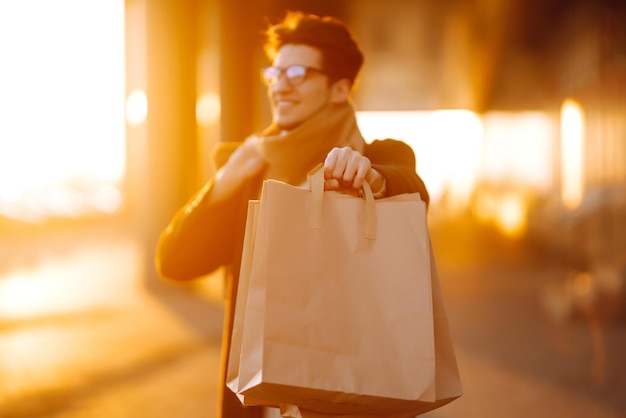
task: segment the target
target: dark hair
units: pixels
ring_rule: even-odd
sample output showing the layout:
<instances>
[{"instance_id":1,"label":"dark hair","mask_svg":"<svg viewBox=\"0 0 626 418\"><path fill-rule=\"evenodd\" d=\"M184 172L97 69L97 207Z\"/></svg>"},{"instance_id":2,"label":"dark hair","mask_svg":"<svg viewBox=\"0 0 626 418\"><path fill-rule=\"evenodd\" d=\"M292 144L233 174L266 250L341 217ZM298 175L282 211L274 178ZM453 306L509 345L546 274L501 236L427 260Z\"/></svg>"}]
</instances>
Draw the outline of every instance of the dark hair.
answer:
<instances>
[{"instance_id":1,"label":"dark hair","mask_svg":"<svg viewBox=\"0 0 626 418\"><path fill-rule=\"evenodd\" d=\"M264 50L268 59L273 60L281 47L286 44L301 44L316 48L321 51L323 68L328 75L330 82L346 78L354 85L364 60L362 53L353 34L341 20L333 17L320 17L315 15L289 11L282 22L269 26L265 33L266 39Z\"/></svg>"}]
</instances>

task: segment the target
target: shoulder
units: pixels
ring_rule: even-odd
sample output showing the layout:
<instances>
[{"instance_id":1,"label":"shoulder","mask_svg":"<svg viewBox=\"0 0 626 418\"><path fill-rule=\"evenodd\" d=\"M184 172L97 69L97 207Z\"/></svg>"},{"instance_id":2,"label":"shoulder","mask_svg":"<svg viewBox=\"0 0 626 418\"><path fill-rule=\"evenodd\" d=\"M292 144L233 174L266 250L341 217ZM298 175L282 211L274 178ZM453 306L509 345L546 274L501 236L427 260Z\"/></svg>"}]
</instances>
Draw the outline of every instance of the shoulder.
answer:
<instances>
[{"instance_id":1,"label":"shoulder","mask_svg":"<svg viewBox=\"0 0 626 418\"><path fill-rule=\"evenodd\" d=\"M409 165L415 165L415 155L412 148L404 142L396 139L384 139L382 140L375 140L372 142L365 145L364 155L370 159L373 163L382 162L403 162Z\"/></svg>"},{"instance_id":2,"label":"shoulder","mask_svg":"<svg viewBox=\"0 0 626 418\"><path fill-rule=\"evenodd\" d=\"M366 155L372 155L382 153L386 153L390 152L395 153L399 152L414 155L412 148L404 142L400 140L388 138L389 139L375 140L366 144L365 149Z\"/></svg>"}]
</instances>

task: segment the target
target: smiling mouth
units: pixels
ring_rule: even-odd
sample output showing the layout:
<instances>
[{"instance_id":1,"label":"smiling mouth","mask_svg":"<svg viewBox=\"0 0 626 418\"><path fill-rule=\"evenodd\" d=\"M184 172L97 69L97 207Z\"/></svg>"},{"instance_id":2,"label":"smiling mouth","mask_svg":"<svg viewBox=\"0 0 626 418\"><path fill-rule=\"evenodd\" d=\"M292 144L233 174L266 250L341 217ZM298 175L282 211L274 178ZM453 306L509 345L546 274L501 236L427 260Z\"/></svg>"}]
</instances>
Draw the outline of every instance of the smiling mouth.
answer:
<instances>
[{"instance_id":1,"label":"smiling mouth","mask_svg":"<svg viewBox=\"0 0 626 418\"><path fill-rule=\"evenodd\" d=\"M288 107L294 106L297 103L293 101L281 100L279 100L275 102L277 104L275 104L277 108Z\"/></svg>"}]
</instances>

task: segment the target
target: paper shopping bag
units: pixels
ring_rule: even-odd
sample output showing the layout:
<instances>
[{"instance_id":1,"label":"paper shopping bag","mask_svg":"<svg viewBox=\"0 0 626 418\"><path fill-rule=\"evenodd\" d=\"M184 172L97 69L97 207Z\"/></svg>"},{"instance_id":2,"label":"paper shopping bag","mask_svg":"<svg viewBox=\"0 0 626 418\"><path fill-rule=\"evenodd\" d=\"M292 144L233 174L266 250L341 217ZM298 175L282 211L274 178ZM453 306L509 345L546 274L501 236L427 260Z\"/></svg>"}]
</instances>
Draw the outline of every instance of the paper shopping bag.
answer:
<instances>
[{"instance_id":1,"label":"paper shopping bag","mask_svg":"<svg viewBox=\"0 0 626 418\"><path fill-rule=\"evenodd\" d=\"M436 399L431 409L436 409L456 399L462 395L462 388L454 347L449 328L436 262L432 248L432 244L429 237L430 258L433 307L434 334L435 342L436 362L435 385L435 395Z\"/></svg>"},{"instance_id":2,"label":"paper shopping bag","mask_svg":"<svg viewBox=\"0 0 626 418\"><path fill-rule=\"evenodd\" d=\"M438 408L447 404L462 395L462 389L453 345L448 326L447 318L435 260L430 244L431 274L433 298L433 307L435 342L435 386L436 400L431 404L425 405L419 413ZM281 417L288 418L362 418L361 414L352 414L332 415L306 410L290 404L279 404ZM379 418L411 418L415 415L411 413L407 415L380 415Z\"/></svg>"},{"instance_id":3,"label":"paper shopping bag","mask_svg":"<svg viewBox=\"0 0 626 418\"><path fill-rule=\"evenodd\" d=\"M431 283L431 255L425 216L425 205L416 194L374 201L370 194L366 200L324 191L319 171L317 189L314 177L309 191L273 181L265 181L256 220L257 224L250 271L237 383L230 387L245 398L268 404L291 404L314 412L388 416L423 412L441 405L459 395L444 399L439 396L436 373L435 332Z\"/></svg>"},{"instance_id":4,"label":"paper shopping bag","mask_svg":"<svg viewBox=\"0 0 626 418\"><path fill-rule=\"evenodd\" d=\"M277 403L267 401L238 393L239 383L239 374L244 323L246 319L246 311L248 296L248 290L254 247L254 242L256 234L257 222L259 207L259 201L251 200L248 205L246 226L244 234L244 241L238 287L236 297L235 310L229 355L226 379L227 385L238 397L243 404L250 405L257 405L278 407ZM255 327L255 331L262 332L263 323L261 320Z\"/></svg>"},{"instance_id":5,"label":"paper shopping bag","mask_svg":"<svg viewBox=\"0 0 626 418\"><path fill-rule=\"evenodd\" d=\"M432 281L435 346L436 355L435 360L435 386L436 400L431 404L425 406L421 413L444 406L462 395L462 389L453 345L448 326L447 318L438 276L436 264L431 245L431 275ZM290 404L279 404L281 416L285 418L319 418L330 417L330 415L306 410ZM333 414L332 418L361 418L361 415L338 415ZM405 418L415 416L411 415L386 415L385 418Z\"/></svg>"},{"instance_id":6,"label":"paper shopping bag","mask_svg":"<svg viewBox=\"0 0 626 418\"><path fill-rule=\"evenodd\" d=\"M432 245L430 245L430 259L433 299L433 315L435 338L435 402L424 405L419 413L438 408L449 403L463 394L454 348L450 334L447 317L443 300L437 267L432 250ZM318 413L300 408L295 405L279 404L281 417L288 418L317 418L330 417L331 415ZM412 413L408 415L380 415L379 418L401 418L414 417ZM361 415L347 414L338 415L332 414L333 418L361 418Z\"/></svg>"}]
</instances>

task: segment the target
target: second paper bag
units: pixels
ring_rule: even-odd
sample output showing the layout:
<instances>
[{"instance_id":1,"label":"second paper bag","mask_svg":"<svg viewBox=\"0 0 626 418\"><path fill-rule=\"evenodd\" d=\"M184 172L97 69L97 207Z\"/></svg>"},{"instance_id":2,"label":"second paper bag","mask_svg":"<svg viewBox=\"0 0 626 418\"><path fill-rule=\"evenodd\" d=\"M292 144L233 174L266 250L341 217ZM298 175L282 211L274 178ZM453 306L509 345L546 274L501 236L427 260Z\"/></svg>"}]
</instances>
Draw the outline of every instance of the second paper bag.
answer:
<instances>
[{"instance_id":1,"label":"second paper bag","mask_svg":"<svg viewBox=\"0 0 626 418\"><path fill-rule=\"evenodd\" d=\"M309 191L269 179L264 183L258 215L253 257L250 272L246 319L243 334L237 392L251 399L292 404L314 411L333 413L391 414L413 411L417 403L434 401L435 360L429 246L424 203L417 194L374 201L370 192L366 199L324 191L320 171L311 178Z\"/></svg>"}]
</instances>

